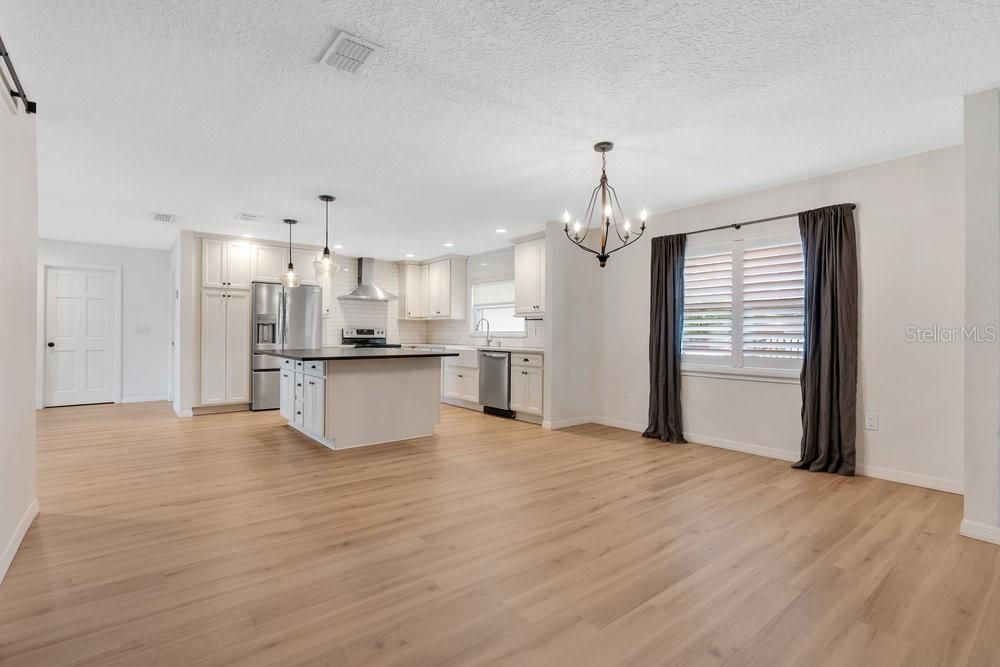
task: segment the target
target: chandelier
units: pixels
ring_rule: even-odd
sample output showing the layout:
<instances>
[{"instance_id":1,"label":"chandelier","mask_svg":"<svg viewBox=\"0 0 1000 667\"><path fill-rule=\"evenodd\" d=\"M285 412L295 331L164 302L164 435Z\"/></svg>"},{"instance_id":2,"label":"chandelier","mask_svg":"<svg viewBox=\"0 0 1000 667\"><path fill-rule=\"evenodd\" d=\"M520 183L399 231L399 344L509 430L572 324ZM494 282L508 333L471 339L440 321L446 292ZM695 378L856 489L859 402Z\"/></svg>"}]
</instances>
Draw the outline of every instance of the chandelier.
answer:
<instances>
[{"instance_id":1,"label":"chandelier","mask_svg":"<svg viewBox=\"0 0 1000 667\"><path fill-rule=\"evenodd\" d=\"M598 186L593 191L585 214L586 228L577 219L572 226L572 235L570 222L572 218L568 210L563 212L564 231L568 239L582 249L595 255L601 267L605 267L610 255L630 245L640 238L644 232L647 213L645 208L639 213L640 226L637 234L633 234L631 220L624 215L616 192L609 182L606 173L606 154L613 149L613 142L603 141L594 145L594 151L601 153L602 171ZM592 226L596 227L594 231L600 234L600 247L599 251L584 244L591 231ZM608 250L608 243L612 230L621 244ZM595 216L599 216L596 225L592 225Z\"/></svg>"}]
</instances>

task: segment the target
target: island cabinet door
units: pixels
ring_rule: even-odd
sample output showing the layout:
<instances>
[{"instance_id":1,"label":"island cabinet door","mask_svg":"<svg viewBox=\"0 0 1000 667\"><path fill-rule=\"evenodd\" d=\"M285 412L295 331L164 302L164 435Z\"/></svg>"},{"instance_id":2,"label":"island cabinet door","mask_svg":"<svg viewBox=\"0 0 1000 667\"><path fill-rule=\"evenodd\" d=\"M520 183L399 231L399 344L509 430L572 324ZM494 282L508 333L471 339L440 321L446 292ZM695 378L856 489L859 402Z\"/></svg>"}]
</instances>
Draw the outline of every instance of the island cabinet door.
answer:
<instances>
[{"instance_id":1,"label":"island cabinet door","mask_svg":"<svg viewBox=\"0 0 1000 667\"><path fill-rule=\"evenodd\" d=\"M316 377L304 376L303 413L303 429L318 436L324 436L325 414L325 380Z\"/></svg>"},{"instance_id":2,"label":"island cabinet door","mask_svg":"<svg viewBox=\"0 0 1000 667\"><path fill-rule=\"evenodd\" d=\"M280 415L289 421L293 421L294 401L294 372L289 370L280 370L280 385L279 408Z\"/></svg>"}]
</instances>

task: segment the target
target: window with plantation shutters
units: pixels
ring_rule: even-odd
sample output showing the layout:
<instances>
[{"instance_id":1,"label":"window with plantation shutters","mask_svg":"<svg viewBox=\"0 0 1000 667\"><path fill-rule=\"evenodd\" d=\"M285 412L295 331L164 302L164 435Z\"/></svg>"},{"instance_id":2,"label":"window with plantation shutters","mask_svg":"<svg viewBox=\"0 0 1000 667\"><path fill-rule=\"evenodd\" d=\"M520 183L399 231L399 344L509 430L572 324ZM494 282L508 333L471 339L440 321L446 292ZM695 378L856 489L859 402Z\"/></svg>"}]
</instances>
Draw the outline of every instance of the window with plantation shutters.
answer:
<instances>
[{"instance_id":1,"label":"window with plantation shutters","mask_svg":"<svg viewBox=\"0 0 1000 667\"><path fill-rule=\"evenodd\" d=\"M686 258L684 270L684 321L682 341L682 353L689 358L702 358L709 363L723 361L727 363L733 352L732 338L733 326L733 253L731 249L723 251Z\"/></svg>"},{"instance_id":2,"label":"window with plantation shutters","mask_svg":"<svg viewBox=\"0 0 1000 667\"><path fill-rule=\"evenodd\" d=\"M769 225L753 231L727 230L706 238L689 239L684 272L684 322L682 340L682 369L693 372L730 373L792 377L801 367L804 337L804 269L802 249L796 222Z\"/></svg>"},{"instance_id":3,"label":"window with plantation shutters","mask_svg":"<svg viewBox=\"0 0 1000 667\"><path fill-rule=\"evenodd\" d=\"M744 366L799 366L803 352L804 281L802 245L800 241L744 250L742 266L742 307L741 346ZM792 360L793 363L782 363L777 360Z\"/></svg>"}]
</instances>

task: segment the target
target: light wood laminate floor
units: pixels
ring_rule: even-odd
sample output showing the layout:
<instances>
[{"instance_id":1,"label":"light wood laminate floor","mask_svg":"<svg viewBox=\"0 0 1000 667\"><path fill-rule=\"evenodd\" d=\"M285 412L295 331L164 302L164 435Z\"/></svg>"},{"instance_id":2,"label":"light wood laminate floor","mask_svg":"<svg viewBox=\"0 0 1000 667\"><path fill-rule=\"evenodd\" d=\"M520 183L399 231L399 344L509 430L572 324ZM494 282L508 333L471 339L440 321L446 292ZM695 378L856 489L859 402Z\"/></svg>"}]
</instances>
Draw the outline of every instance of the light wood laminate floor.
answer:
<instances>
[{"instance_id":1,"label":"light wood laminate floor","mask_svg":"<svg viewBox=\"0 0 1000 667\"><path fill-rule=\"evenodd\" d=\"M403 664L613 665L618 664L791 665L983 665L1000 663L1000 547L957 536L962 504L959 496L867 478L848 478L794 471L783 462L697 445L664 445L621 430L591 425L555 432L445 406L437 437L334 453L284 427L277 413L233 413L178 420L165 403L49 409L39 415L39 496L42 509L0 589L0 665Z\"/></svg>"}]
</instances>

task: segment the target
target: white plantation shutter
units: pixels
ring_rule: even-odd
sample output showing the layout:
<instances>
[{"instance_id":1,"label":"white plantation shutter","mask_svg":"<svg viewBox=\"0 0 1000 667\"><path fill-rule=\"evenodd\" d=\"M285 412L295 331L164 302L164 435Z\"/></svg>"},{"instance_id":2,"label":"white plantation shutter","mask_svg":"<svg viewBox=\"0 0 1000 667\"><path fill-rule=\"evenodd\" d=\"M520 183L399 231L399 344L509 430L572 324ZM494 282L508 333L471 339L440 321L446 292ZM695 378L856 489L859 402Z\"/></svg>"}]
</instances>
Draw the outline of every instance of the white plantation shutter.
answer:
<instances>
[{"instance_id":1,"label":"white plantation shutter","mask_svg":"<svg viewBox=\"0 0 1000 667\"><path fill-rule=\"evenodd\" d=\"M804 342L804 261L797 223L793 221L743 230L727 230L688 245L685 261L684 326L682 340L682 362L690 372L733 372L754 375L761 373L778 377L790 377L801 367Z\"/></svg>"},{"instance_id":2,"label":"white plantation shutter","mask_svg":"<svg viewBox=\"0 0 1000 667\"><path fill-rule=\"evenodd\" d=\"M761 360L778 359L799 360L803 353L804 282L802 244L797 241L752 249L744 251L742 272L743 296L741 343L744 365L761 366Z\"/></svg>"},{"instance_id":3,"label":"white plantation shutter","mask_svg":"<svg viewBox=\"0 0 1000 667\"><path fill-rule=\"evenodd\" d=\"M705 363L729 362L732 356L733 310L733 250L685 257L684 276L684 320L682 342L682 352L685 357Z\"/></svg>"}]
</instances>

